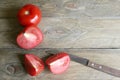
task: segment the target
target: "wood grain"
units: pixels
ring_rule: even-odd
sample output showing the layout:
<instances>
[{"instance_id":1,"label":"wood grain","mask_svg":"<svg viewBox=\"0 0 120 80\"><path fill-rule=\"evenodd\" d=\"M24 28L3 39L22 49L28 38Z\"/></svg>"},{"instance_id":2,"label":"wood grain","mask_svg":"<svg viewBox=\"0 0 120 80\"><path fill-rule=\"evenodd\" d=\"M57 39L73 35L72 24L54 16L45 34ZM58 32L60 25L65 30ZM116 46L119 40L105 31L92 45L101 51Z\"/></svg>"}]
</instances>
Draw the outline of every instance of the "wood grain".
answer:
<instances>
[{"instance_id":1,"label":"wood grain","mask_svg":"<svg viewBox=\"0 0 120 80\"><path fill-rule=\"evenodd\" d=\"M10 17L8 18L16 17L16 15L19 9L24 5L28 3L31 3L36 5L39 6L42 11L44 17L62 17L67 18L65 17L70 18L70 17L73 18L81 18L79 19L88 18L98 18L102 19L107 18L116 19L120 19L120 1L118 0L33 0L35 1L31 0L15 0L17 1L9 0L0 0L0 17L2 18L6 18Z\"/></svg>"},{"instance_id":2,"label":"wood grain","mask_svg":"<svg viewBox=\"0 0 120 80\"><path fill-rule=\"evenodd\" d=\"M42 21L38 27L41 29L44 35L44 39L43 43L36 47L37 48L120 48L120 38L119 33L120 35L120 20L112 20L108 19L102 20L98 19L92 20L82 20L70 18L64 19L66 18L43 18ZM16 39L17 35L21 32L23 27L19 25L19 24L16 19L0 19L1 28L0 31L0 48L19 48L16 43Z\"/></svg>"},{"instance_id":3,"label":"wood grain","mask_svg":"<svg viewBox=\"0 0 120 80\"><path fill-rule=\"evenodd\" d=\"M71 61L71 62L70 66L66 72L60 75L54 75L46 68L44 72L39 75L35 77L32 77L27 74L24 68L23 63L23 58L24 54L28 53L32 53L36 55L45 60L45 56L46 57L48 56L48 52L56 52L54 53L61 52L67 52L71 54L72 54L89 59L94 62L108 66L118 69L120 69L120 63L119 65L120 57L119 59L120 54L120 50L118 49L115 50L111 49L78 49L36 49L28 51L27 51L20 49L0 49L1 54L0 57L0 74L1 76L0 80L33 80L61 80L89 80L105 80L103 79L112 80L119 80L119 78L112 76L109 75L105 73L101 72L98 71L82 65L78 63Z\"/></svg>"},{"instance_id":4,"label":"wood grain","mask_svg":"<svg viewBox=\"0 0 120 80\"><path fill-rule=\"evenodd\" d=\"M120 69L120 62L119 64L120 58L119 59L120 53L120 35L119 37L120 31L120 0L0 0L0 80L54 80L120 80L119 78L111 76L102 72L86 67L78 63L76 63L72 61L71 62L69 69L63 74L59 75L52 75L46 67L45 71L38 76L34 77L29 76L26 72L24 68L23 61L23 55L27 53L32 53L37 55L45 60L48 56L48 53L52 51L53 52L59 52L63 51L82 57L89 59L94 62L100 64L101 64L112 67L118 69ZM18 10L24 5L28 3L31 3L36 5L41 9L43 18L41 23L38 26L42 31L44 35L44 40L42 44L31 50L27 51L22 49L17 46L16 39L17 35L21 32L23 28L18 22L16 17Z\"/></svg>"}]
</instances>

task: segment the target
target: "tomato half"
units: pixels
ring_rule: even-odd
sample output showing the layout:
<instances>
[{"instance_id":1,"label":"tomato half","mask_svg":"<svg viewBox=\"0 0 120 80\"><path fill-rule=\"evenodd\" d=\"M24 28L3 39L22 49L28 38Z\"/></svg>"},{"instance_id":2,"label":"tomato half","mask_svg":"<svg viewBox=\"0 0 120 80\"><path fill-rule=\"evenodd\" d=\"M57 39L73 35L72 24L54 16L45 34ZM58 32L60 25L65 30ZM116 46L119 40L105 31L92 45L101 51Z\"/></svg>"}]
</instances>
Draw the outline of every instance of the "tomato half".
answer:
<instances>
[{"instance_id":1,"label":"tomato half","mask_svg":"<svg viewBox=\"0 0 120 80\"><path fill-rule=\"evenodd\" d=\"M19 11L17 16L19 21L21 25L26 26L37 25L41 20L42 14L40 9L38 9L40 8L35 5L31 4L26 4L26 5L22 7Z\"/></svg>"},{"instance_id":2,"label":"tomato half","mask_svg":"<svg viewBox=\"0 0 120 80\"><path fill-rule=\"evenodd\" d=\"M17 37L17 43L21 48L25 49L29 50L27 49L31 49L35 47L40 44L43 40L43 35L41 31L38 27L30 26L31 27L27 27L24 29L25 30L21 32Z\"/></svg>"}]
</instances>

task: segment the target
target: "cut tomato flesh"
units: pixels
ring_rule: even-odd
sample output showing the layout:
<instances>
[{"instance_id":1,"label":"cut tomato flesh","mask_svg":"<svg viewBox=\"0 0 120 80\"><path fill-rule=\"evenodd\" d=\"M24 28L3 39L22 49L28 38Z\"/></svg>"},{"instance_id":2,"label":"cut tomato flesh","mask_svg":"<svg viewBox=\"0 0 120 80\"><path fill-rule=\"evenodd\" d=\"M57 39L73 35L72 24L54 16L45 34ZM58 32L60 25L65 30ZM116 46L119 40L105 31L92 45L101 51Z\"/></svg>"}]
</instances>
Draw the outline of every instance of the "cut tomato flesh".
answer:
<instances>
[{"instance_id":1,"label":"cut tomato flesh","mask_svg":"<svg viewBox=\"0 0 120 80\"><path fill-rule=\"evenodd\" d=\"M35 47L42 42L43 38L43 35L39 28L35 27L28 27L23 31L25 32L20 33L17 38L17 42L20 47L26 49L31 49Z\"/></svg>"},{"instance_id":2,"label":"cut tomato flesh","mask_svg":"<svg viewBox=\"0 0 120 80\"><path fill-rule=\"evenodd\" d=\"M60 74L66 71L69 66L70 62L70 56L69 58L68 54L64 53L61 53L54 55L47 59L46 62L50 70L53 74Z\"/></svg>"},{"instance_id":3,"label":"cut tomato flesh","mask_svg":"<svg viewBox=\"0 0 120 80\"><path fill-rule=\"evenodd\" d=\"M69 65L69 60L70 62L69 57L65 57L59 60L55 61L55 64L54 62L50 64L50 68L51 72L53 72L55 74L60 74L64 72L65 72Z\"/></svg>"}]
</instances>

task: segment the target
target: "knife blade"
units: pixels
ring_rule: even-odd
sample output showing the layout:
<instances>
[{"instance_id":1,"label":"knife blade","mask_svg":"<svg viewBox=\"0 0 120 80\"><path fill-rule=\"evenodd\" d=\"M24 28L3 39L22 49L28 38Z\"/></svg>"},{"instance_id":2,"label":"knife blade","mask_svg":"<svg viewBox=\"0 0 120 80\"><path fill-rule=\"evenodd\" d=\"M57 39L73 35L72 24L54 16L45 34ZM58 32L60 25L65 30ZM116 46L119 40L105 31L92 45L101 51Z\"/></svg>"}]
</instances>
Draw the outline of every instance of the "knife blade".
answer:
<instances>
[{"instance_id":1,"label":"knife blade","mask_svg":"<svg viewBox=\"0 0 120 80\"><path fill-rule=\"evenodd\" d=\"M108 74L113 76L120 77L120 70L115 69L108 66L103 65L99 64L93 62L88 59L80 57L70 54L69 55L71 59L72 60L78 63L80 63L88 67L95 69L99 71L101 71ZM51 54L57 54L55 53L48 53Z\"/></svg>"}]
</instances>

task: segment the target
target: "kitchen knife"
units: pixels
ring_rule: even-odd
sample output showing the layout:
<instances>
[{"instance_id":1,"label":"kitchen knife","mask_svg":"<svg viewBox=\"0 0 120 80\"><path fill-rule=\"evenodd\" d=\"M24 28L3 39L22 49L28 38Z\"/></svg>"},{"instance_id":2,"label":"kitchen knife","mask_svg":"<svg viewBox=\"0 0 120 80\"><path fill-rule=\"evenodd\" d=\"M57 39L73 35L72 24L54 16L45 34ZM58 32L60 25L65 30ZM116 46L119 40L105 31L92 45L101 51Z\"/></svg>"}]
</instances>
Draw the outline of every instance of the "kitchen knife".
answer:
<instances>
[{"instance_id":1,"label":"kitchen knife","mask_svg":"<svg viewBox=\"0 0 120 80\"><path fill-rule=\"evenodd\" d=\"M103 72L109 74L113 76L120 77L120 70L115 69L110 67L99 64L93 62L85 58L80 57L70 54L69 55L72 61L73 60L74 61L82 64L89 67ZM48 53L51 54L57 54L55 53Z\"/></svg>"}]
</instances>

